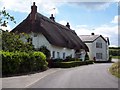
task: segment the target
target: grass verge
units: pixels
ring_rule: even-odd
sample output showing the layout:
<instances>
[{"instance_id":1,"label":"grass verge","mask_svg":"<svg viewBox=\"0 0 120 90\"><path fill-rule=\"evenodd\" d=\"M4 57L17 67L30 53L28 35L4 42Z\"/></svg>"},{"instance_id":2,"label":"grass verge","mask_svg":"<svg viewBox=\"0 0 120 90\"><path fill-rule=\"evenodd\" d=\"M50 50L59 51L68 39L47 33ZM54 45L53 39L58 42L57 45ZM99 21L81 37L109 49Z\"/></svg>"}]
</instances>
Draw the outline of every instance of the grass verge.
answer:
<instances>
[{"instance_id":1,"label":"grass verge","mask_svg":"<svg viewBox=\"0 0 120 90\"><path fill-rule=\"evenodd\" d=\"M120 78L120 62L115 62L117 63L113 63L113 64L109 69L109 70L111 73L113 75L119 78Z\"/></svg>"},{"instance_id":2,"label":"grass verge","mask_svg":"<svg viewBox=\"0 0 120 90\"><path fill-rule=\"evenodd\" d=\"M112 56L112 58L116 59L120 59L120 56Z\"/></svg>"}]
</instances>

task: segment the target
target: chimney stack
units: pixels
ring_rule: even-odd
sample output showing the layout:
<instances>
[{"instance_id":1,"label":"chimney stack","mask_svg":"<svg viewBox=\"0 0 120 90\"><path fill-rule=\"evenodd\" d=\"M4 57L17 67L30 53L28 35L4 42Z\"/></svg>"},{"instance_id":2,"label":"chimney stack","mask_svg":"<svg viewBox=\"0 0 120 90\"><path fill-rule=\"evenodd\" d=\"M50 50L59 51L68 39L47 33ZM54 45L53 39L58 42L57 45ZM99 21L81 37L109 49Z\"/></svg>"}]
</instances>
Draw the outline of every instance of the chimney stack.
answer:
<instances>
[{"instance_id":1,"label":"chimney stack","mask_svg":"<svg viewBox=\"0 0 120 90\"><path fill-rule=\"evenodd\" d=\"M31 11L30 18L32 21L33 24L36 18L37 8L37 6L35 4L35 2L33 2L33 6L31 6Z\"/></svg>"},{"instance_id":2,"label":"chimney stack","mask_svg":"<svg viewBox=\"0 0 120 90\"><path fill-rule=\"evenodd\" d=\"M53 21L55 21L55 19L52 13L50 19Z\"/></svg>"},{"instance_id":3,"label":"chimney stack","mask_svg":"<svg viewBox=\"0 0 120 90\"><path fill-rule=\"evenodd\" d=\"M66 28L67 26L70 30L70 26L68 22L67 23Z\"/></svg>"},{"instance_id":4,"label":"chimney stack","mask_svg":"<svg viewBox=\"0 0 120 90\"><path fill-rule=\"evenodd\" d=\"M91 35L96 35L93 33L91 33Z\"/></svg>"}]
</instances>

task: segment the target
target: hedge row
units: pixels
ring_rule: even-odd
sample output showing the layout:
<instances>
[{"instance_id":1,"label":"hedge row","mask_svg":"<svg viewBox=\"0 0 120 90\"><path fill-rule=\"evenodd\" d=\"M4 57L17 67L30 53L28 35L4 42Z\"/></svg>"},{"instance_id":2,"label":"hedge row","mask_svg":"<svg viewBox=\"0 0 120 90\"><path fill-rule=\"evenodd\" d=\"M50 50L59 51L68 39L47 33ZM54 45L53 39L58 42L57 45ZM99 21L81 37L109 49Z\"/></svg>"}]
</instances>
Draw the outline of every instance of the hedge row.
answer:
<instances>
[{"instance_id":1,"label":"hedge row","mask_svg":"<svg viewBox=\"0 0 120 90\"><path fill-rule=\"evenodd\" d=\"M1 51L0 53L2 56L2 72L3 76L16 74L22 73L26 73L36 71L45 70L47 67L48 63L46 61L46 56L41 52L28 52L30 53L22 52L14 52L16 53L12 52L7 52Z\"/></svg>"},{"instance_id":2,"label":"hedge row","mask_svg":"<svg viewBox=\"0 0 120 90\"><path fill-rule=\"evenodd\" d=\"M78 66L90 64L93 64L93 61L91 60L87 60L89 61L76 61L64 62L54 62L52 65L52 67L61 68L68 68Z\"/></svg>"}]
</instances>

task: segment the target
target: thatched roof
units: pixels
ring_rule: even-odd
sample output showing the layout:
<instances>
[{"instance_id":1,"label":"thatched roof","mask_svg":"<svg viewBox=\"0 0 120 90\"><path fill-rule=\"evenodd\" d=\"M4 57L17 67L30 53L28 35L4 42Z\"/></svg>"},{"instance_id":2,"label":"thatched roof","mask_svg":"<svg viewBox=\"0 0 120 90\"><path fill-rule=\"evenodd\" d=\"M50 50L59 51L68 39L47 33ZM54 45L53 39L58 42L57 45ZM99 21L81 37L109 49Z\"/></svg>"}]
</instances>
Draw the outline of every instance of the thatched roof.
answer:
<instances>
[{"instance_id":1,"label":"thatched roof","mask_svg":"<svg viewBox=\"0 0 120 90\"><path fill-rule=\"evenodd\" d=\"M86 49L84 50L89 51L88 48L77 35L73 29L72 31L69 27L65 26L62 25L58 23L53 20L48 18L37 12L33 13L36 15L31 16L33 15L31 14L34 14L31 12L26 19L22 21L19 25L14 28L11 32L22 33L23 33L23 32L28 34L32 32L35 33L42 33L46 38L49 42L51 44L56 46L65 47L72 49ZM32 20L31 18L32 17Z\"/></svg>"}]
</instances>

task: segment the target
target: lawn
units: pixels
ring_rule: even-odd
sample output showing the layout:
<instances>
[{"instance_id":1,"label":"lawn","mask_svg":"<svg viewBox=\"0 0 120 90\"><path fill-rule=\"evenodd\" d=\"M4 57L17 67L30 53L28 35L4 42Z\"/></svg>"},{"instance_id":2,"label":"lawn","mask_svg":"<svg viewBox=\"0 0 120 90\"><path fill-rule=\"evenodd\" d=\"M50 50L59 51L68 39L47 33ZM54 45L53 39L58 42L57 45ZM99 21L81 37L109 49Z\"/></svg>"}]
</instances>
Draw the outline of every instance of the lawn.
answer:
<instances>
[{"instance_id":1,"label":"lawn","mask_svg":"<svg viewBox=\"0 0 120 90\"><path fill-rule=\"evenodd\" d=\"M109 70L111 73L113 75L119 78L120 78L120 62L117 62L115 63L111 66Z\"/></svg>"},{"instance_id":2,"label":"lawn","mask_svg":"<svg viewBox=\"0 0 120 90\"><path fill-rule=\"evenodd\" d=\"M112 58L116 59L120 59L120 56L112 56Z\"/></svg>"}]
</instances>

